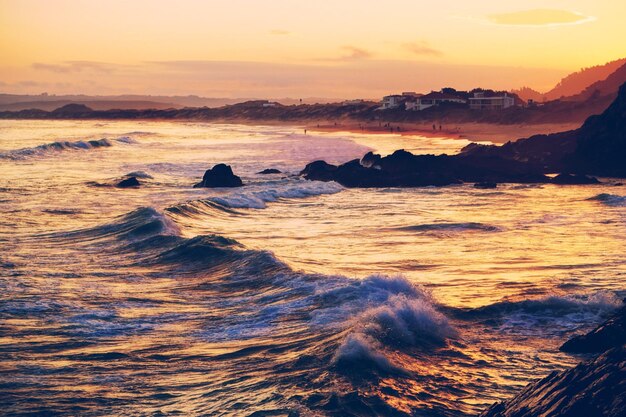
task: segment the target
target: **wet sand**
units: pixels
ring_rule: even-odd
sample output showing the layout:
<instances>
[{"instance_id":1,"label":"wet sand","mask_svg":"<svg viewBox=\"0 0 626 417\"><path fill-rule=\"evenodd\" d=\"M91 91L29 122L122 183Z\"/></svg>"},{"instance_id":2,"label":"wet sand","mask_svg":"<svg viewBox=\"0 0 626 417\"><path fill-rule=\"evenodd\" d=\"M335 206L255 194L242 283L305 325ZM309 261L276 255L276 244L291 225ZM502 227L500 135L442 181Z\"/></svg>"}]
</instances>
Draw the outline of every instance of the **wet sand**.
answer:
<instances>
[{"instance_id":1,"label":"wet sand","mask_svg":"<svg viewBox=\"0 0 626 417\"><path fill-rule=\"evenodd\" d=\"M488 141L499 144L539 134L547 134L571 130L580 127L580 123L523 124L508 125L480 123L467 123L441 124L441 130L438 123L433 130L433 123L392 123L385 125L360 123L352 121L336 122L309 123L305 129L313 131L340 132L365 133L381 133L385 134L394 133L404 135L420 135L430 137L446 137L477 141Z\"/></svg>"}]
</instances>

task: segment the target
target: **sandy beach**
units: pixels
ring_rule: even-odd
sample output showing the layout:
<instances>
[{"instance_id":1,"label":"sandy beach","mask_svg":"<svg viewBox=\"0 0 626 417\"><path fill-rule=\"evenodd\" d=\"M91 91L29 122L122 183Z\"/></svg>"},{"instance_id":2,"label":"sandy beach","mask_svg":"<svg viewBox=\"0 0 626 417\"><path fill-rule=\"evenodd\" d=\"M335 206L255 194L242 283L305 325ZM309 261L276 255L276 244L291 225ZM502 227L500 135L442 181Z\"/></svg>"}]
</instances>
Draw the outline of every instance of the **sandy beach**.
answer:
<instances>
[{"instance_id":1,"label":"sandy beach","mask_svg":"<svg viewBox=\"0 0 626 417\"><path fill-rule=\"evenodd\" d=\"M505 125L500 124L472 123L437 124L427 123L393 123L387 124L361 123L353 121L342 121L340 122L323 122L307 124L306 129L314 131L365 133L378 133L385 134L394 133L404 135L420 135L430 137L439 137L444 136L457 139L462 139L474 141L489 141L493 143L501 144L522 138L526 138L538 134L547 134L571 130L580 127L580 123L521 124Z\"/></svg>"}]
</instances>

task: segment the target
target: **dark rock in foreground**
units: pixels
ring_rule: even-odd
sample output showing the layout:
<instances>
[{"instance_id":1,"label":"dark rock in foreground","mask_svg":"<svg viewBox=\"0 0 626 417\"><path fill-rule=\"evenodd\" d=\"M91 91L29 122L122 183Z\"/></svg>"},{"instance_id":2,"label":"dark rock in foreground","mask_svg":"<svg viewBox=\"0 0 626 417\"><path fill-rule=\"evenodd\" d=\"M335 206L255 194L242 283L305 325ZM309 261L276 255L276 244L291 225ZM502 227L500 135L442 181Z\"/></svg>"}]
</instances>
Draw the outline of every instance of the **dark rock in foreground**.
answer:
<instances>
[{"instance_id":1,"label":"dark rock in foreground","mask_svg":"<svg viewBox=\"0 0 626 417\"><path fill-rule=\"evenodd\" d=\"M572 353L597 353L626 344L626 305L613 315L609 319L587 334L576 336L564 343L560 348L561 351Z\"/></svg>"},{"instance_id":2,"label":"dark rock in foreground","mask_svg":"<svg viewBox=\"0 0 626 417\"><path fill-rule=\"evenodd\" d=\"M503 403L497 403L481 414L481 417L619 417L626 415L626 348L620 347L608 351L596 358L582 363L571 369L560 373L554 372L545 378L526 387L521 393L511 400Z\"/></svg>"},{"instance_id":3,"label":"dark rock in foreground","mask_svg":"<svg viewBox=\"0 0 626 417\"><path fill-rule=\"evenodd\" d=\"M574 337L561 346L560 350L572 353L595 353L604 352L597 358L584 362L573 368L560 373L554 372L545 378L528 386L519 394L511 400L495 404L483 413L481 417L618 417L626 416L626 306L623 306L605 322L587 334Z\"/></svg>"},{"instance_id":4,"label":"dark rock in foreground","mask_svg":"<svg viewBox=\"0 0 626 417\"><path fill-rule=\"evenodd\" d=\"M321 161L309 163L301 173L308 180L335 181L346 187L403 187L442 186L466 182L477 183L547 183L551 180L542 174L541 170L530 164L492 156L440 155L415 155L403 150L398 150L391 155L383 157L370 152L360 160L354 160L338 166Z\"/></svg>"},{"instance_id":5,"label":"dark rock in foreground","mask_svg":"<svg viewBox=\"0 0 626 417\"><path fill-rule=\"evenodd\" d=\"M279 170L274 168L267 168L269 169L265 169L257 173L260 174L264 175L273 174L279 174L283 173Z\"/></svg>"},{"instance_id":6,"label":"dark rock in foreground","mask_svg":"<svg viewBox=\"0 0 626 417\"><path fill-rule=\"evenodd\" d=\"M131 176L117 183L116 187L121 188L139 187L141 184L135 176Z\"/></svg>"},{"instance_id":7,"label":"dark rock in foreground","mask_svg":"<svg viewBox=\"0 0 626 417\"><path fill-rule=\"evenodd\" d=\"M206 187L209 188L232 187L239 187L243 186L242 180L234 174L230 166L223 164L218 164L206 171L201 182L194 185L194 188Z\"/></svg>"}]
</instances>

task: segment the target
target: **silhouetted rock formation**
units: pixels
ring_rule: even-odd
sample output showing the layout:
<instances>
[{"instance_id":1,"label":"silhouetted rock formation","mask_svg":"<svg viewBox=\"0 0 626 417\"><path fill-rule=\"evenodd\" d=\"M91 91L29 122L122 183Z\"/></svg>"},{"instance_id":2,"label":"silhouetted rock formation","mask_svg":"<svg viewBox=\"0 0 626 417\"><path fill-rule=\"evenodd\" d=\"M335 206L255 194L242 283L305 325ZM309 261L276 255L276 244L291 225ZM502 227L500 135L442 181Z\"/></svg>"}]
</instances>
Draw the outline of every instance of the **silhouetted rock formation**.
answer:
<instances>
[{"instance_id":1,"label":"silhouetted rock formation","mask_svg":"<svg viewBox=\"0 0 626 417\"><path fill-rule=\"evenodd\" d=\"M272 168L268 168L270 169L265 169L257 173L260 174L264 175L273 174L278 174L282 173L280 170Z\"/></svg>"},{"instance_id":2,"label":"silhouetted rock formation","mask_svg":"<svg viewBox=\"0 0 626 417\"><path fill-rule=\"evenodd\" d=\"M529 138L507 143L501 146L470 144L461 151L463 155L500 157L537 166L544 172L564 172L612 177L626 177L626 83L620 89L618 96L615 100L602 114L589 117L579 129L548 135L537 135Z\"/></svg>"},{"instance_id":3,"label":"silhouetted rock formation","mask_svg":"<svg viewBox=\"0 0 626 417\"><path fill-rule=\"evenodd\" d=\"M605 322L587 334L574 337L562 345L560 350L571 353L602 353L599 357L582 363L575 367L560 373L554 372L544 379L529 385L519 394L510 401L497 403L484 412L480 417L531 417L535 416L556 417L616 417L626 415L626 306L623 306Z\"/></svg>"},{"instance_id":4,"label":"silhouetted rock formation","mask_svg":"<svg viewBox=\"0 0 626 417\"><path fill-rule=\"evenodd\" d=\"M554 372L545 378L528 386L518 395L511 400L503 403L497 403L481 414L481 417L611 417L621 417L626 415L626 348L620 347L608 351L596 358L582 363L571 369L560 373Z\"/></svg>"},{"instance_id":5,"label":"silhouetted rock formation","mask_svg":"<svg viewBox=\"0 0 626 417\"><path fill-rule=\"evenodd\" d=\"M609 319L587 334L576 336L564 343L560 348L561 351L572 353L597 353L626 344L626 306L623 306L620 310L609 318Z\"/></svg>"},{"instance_id":6,"label":"silhouetted rock formation","mask_svg":"<svg viewBox=\"0 0 626 417\"><path fill-rule=\"evenodd\" d=\"M238 187L243 186L242 180L234 174L230 166L223 164L218 164L206 171L201 182L194 185L194 188L205 187L209 188L228 187Z\"/></svg>"},{"instance_id":7,"label":"silhouetted rock formation","mask_svg":"<svg viewBox=\"0 0 626 417\"><path fill-rule=\"evenodd\" d=\"M117 183L116 187L121 188L138 187L141 185L137 178L135 176L131 176Z\"/></svg>"},{"instance_id":8,"label":"silhouetted rock formation","mask_svg":"<svg viewBox=\"0 0 626 417\"><path fill-rule=\"evenodd\" d=\"M399 150L386 157L370 153L366 154L361 160L354 160L338 166L321 161L309 163L301 173L308 180L335 181L347 187L401 187L442 186L464 182L485 183L511 182L516 183L546 183L551 180L532 165L491 156L479 157L460 155L415 155L403 150Z\"/></svg>"}]
</instances>

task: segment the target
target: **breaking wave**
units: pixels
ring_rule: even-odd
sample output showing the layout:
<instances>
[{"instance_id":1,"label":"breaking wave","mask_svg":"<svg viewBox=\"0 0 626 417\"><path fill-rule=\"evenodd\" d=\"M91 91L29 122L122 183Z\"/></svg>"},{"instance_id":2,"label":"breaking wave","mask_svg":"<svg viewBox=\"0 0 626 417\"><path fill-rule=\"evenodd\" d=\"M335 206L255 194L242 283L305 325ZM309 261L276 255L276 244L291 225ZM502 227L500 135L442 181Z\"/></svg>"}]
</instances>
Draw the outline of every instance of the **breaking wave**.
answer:
<instances>
[{"instance_id":1,"label":"breaking wave","mask_svg":"<svg viewBox=\"0 0 626 417\"><path fill-rule=\"evenodd\" d=\"M66 151L82 151L109 147L113 146L114 142L130 144L137 142L129 137L122 137L111 140L106 138L96 140L76 141L58 141L33 147L18 149L0 153L0 158L5 159L19 160L48 155Z\"/></svg>"},{"instance_id":2,"label":"breaking wave","mask_svg":"<svg viewBox=\"0 0 626 417\"><path fill-rule=\"evenodd\" d=\"M622 196L606 193L602 193L588 199L591 201L598 201L608 206L626 206L626 196Z\"/></svg>"},{"instance_id":3,"label":"breaking wave","mask_svg":"<svg viewBox=\"0 0 626 417\"><path fill-rule=\"evenodd\" d=\"M397 230L411 232L453 232L472 231L495 232L502 230L495 226L481 223L471 222L465 223L438 223L403 226L394 229Z\"/></svg>"},{"instance_id":4,"label":"breaking wave","mask_svg":"<svg viewBox=\"0 0 626 417\"><path fill-rule=\"evenodd\" d=\"M312 196L327 194L334 194L343 190L342 186L334 182L325 182L291 179L264 183L260 185L251 185L246 189L226 195L222 196L211 197L209 200L227 207L234 208L244 208L261 209L266 208L267 203L275 202L281 199L296 198L304 198Z\"/></svg>"}]
</instances>

